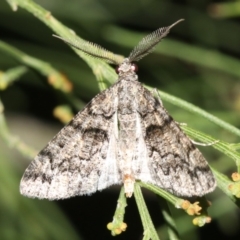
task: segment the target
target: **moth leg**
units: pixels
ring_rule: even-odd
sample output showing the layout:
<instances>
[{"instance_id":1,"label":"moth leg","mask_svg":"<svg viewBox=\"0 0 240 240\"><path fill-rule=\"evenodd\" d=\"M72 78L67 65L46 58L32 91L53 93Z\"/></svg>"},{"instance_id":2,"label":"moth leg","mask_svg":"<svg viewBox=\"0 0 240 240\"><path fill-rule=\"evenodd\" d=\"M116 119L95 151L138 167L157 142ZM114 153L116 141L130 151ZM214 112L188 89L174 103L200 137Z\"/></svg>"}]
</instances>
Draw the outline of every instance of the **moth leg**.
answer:
<instances>
[{"instance_id":1,"label":"moth leg","mask_svg":"<svg viewBox=\"0 0 240 240\"><path fill-rule=\"evenodd\" d=\"M189 137L191 141L194 145L203 146L211 146L219 142L219 140L216 140L209 143L203 143L195 141ZM182 126L187 126L187 124L185 123L179 123L175 121L176 124L181 127Z\"/></svg>"},{"instance_id":2,"label":"moth leg","mask_svg":"<svg viewBox=\"0 0 240 240\"><path fill-rule=\"evenodd\" d=\"M182 126L187 126L187 123L180 123L175 121L176 124L181 127Z\"/></svg>"},{"instance_id":3,"label":"moth leg","mask_svg":"<svg viewBox=\"0 0 240 240\"><path fill-rule=\"evenodd\" d=\"M189 137L191 141L194 145L203 146L211 146L219 142L219 140L216 140L209 143L203 143L195 141ZM185 123L179 123L175 121L176 124L181 127L182 126L187 126L187 124Z\"/></svg>"},{"instance_id":4,"label":"moth leg","mask_svg":"<svg viewBox=\"0 0 240 240\"><path fill-rule=\"evenodd\" d=\"M155 88L151 90L151 93L155 96L157 96L157 98L161 106L163 107L163 104L159 93L156 88Z\"/></svg>"},{"instance_id":5,"label":"moth leg","mask_svg":"<svg viewBox=\"0 0 240 240\"><path fill-rule=\"evenodd\" d=\"M191 142L195 145L204 146L211 146L219 142L219 140L216 140L209 143L205 143L197 142L191 139L190 138Z\"/></svg>"}]
</instances>

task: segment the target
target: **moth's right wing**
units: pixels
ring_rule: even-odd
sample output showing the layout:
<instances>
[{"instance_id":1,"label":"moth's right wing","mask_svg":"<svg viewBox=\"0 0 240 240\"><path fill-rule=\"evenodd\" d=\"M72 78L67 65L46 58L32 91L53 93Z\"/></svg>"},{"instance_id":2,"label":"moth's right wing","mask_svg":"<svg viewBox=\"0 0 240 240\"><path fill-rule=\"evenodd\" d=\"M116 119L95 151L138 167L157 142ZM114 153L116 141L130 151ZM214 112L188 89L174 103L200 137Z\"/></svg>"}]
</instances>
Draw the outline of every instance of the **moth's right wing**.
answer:
<instances>
[{"instance_id":1,"label":"moth's right wing","mask_svg":"<svg viewBox=\"0 0 240 240\"><path fill-rule=\"evenodd\" d=\"M143 87L141 91L139 89L140 100L139 98L138 110L141 116L140 118L142 129L141 135L138 139L139 142L142 138L141 144L142 146L140 149L146 157L143 167L139 168L137 176L139 180L151 183L172 193L179 196L191 197L194 196L202 196L214 190L216 186L216 181L212 172L206 160L201 153L195 146L186 134L181 130L179 126L168 113L159 100L155 98L148 90Z\"/></svg>"}]
</instances>

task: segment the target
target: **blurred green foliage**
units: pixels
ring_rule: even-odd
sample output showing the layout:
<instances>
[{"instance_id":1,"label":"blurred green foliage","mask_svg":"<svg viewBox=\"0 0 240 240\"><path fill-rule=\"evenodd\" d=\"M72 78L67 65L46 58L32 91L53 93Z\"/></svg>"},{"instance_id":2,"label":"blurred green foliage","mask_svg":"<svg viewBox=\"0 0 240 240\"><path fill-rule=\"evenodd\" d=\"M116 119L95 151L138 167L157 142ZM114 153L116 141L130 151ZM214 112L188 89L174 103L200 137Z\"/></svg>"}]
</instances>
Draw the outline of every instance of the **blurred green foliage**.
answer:
<instances>
[{"instance_id":1,"label":"blurred green foliage","mask_svg":"<svg viewBox=\"0 0 240 240\"><path fill-rule=\"evenodd\" d=\"M195 105L234 126L239 127L240 93L240 44L239 1L223 1L222 5L214 1L173 1L139 0L125 1L103 0L70 0L34 1L49 12L43 19L37 19L39 12L31 13L27 11L32 2L24 0L7 0L15 9L18 2L19 8L15 13L5 1L0 1L0 99L2 103L0 107L0 194L0 239L8 240L19 239L113 239L106 228L114 212L118 193L104 191L93 196L79 197L59 203L27 199L19 194L18 186L23 172L36 151L31 148L41 149L60 128L52 114L57 105L67 104L76 112L84 106L99 90L111 85L116 79L114 71L105 64L90 60L80 53L84 61L80 59L62 42L52 37L53 32L67 37L69 29L62 29L57 22L52 21L50 13L63 24L73 30L82 38L101 45L112 52L127 56L142 37L160 27L169 25L178 19L185 18L184 22L172 29L168 37L159 44L155 52L139 62L139 77L141 82L177 97L175 102L166 95L162 94L165 106L174 118L179 122L185 122L191 127L222 141L216 147L217 151L210 147L201 148L213 168L225 175L218 175L219 185L227 189L231 173L237 170L239 159L238 145L228 145L239 142L239 134L223 127L202 114L193 114L178 98ZM182 239L213 239L218 237L222 239L236 239L240 237L239 224L239 201L234 197L217 190L208 196L212 203L209 212L213 222L200 230L191 223L192 219L183 212L170 207L173 216ZM132 200L128 200L129 206L126 211L129 215L125 221L128 226L127 231L116 238L120 239L141 239L142 229L136 213L130 209ZM166 226L160 219L161 211L156 208L158 201L151 195L146 195L147 203L161 239L168 239ZM192 135L204 141L207 137L192 131ZM94 206L102 208L102 212L98 213ZM151 212L151 204L156 207ZM186 132L191 135L191 129ZM16 149L22 153L20 156Z\"/></svg>"}]
</instances>

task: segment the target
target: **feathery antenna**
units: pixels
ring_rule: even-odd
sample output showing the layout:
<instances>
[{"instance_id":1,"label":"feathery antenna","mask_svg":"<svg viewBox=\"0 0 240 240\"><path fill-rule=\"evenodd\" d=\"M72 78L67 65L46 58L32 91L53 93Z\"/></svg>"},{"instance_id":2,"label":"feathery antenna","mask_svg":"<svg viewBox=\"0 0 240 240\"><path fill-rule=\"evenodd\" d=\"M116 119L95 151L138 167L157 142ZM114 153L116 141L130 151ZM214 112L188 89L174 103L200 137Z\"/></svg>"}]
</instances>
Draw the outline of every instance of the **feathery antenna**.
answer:
<instances>
[{"instance_id":1,"label":"feathery antenna","mask_svg":"<svg viewBox=\"0 0 240 240\"><path fill-rule=\"evenodd\" d=\"M122 63L124 58L123 56L115 54L109 51L97 44L90 42L87 41L83 42L83 43L76 39L66 39L59 36L53 34L53 36L59 39L60 39L69 45L81 51L90 56L95 58L100 59L108 63L118 65Z\"/></svg>"},{"instance_id":2,"label":"feathery antenna","mask_svg":"<svg viewBox=\"0 0 240 240\"><path fill-rule=\"evenodd\" d=\"M137 61L141 59L145 56L152 52L154 49L154 48L161 40L163 38L169 33L170 29L180 22L185 20L183 19L178 20L178 21L167 27L160 28L156 30L142 39L138 44L132 51L128 57L130 62Z\"/></svg>"}]
</instances>

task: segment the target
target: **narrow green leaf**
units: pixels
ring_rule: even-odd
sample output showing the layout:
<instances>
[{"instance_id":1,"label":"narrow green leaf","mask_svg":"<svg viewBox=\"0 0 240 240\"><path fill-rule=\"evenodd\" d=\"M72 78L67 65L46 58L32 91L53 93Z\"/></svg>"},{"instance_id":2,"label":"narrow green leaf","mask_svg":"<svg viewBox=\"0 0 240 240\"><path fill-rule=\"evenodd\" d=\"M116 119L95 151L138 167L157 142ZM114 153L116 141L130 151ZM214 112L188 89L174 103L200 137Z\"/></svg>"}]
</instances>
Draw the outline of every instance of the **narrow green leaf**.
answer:
<instances>
[{"instance_id":1,"label":"narrow green leaf","mask_svg":"<svg viewBox=\"0 0 240 240\"><path fill-rule=\"evenodd\" d=\"M124 230L125 231L127 226L126 223L122 222L124 221L125 209L127 205L126 198L124 190L124 187L122 187L120 193L117 203L117 206L113 217L113 221L110 223L108 223L107 228L112 232L110 233L114 236L121 234Z\"/></svg>"},{"instance_id":2,"label":"narrow green leaf","mask_svg":"<svg viewBox=\"0 0 240 240\"><path fill-rule=\"evenodd\" d=\"M138 186L139 185L153 192L162 197L173 204L175 206L176 206L178 202L182 200L183 199L179 198L164 190L151 184L142 182L138 182Z\"/></svg>"},{"instance_id":3,"label":"narrow green leaf","mask_svg":"<svg viewBox=\"0 0 240 240\"><path fill-rule=\"evenodd\" d=\"M135 183L134 191L134 195L137 205L139 211L143 226L144 232L144 238L142 239L149 240L160 240L157 233L155 228L153 224L147 208L142 194L141 189L138 183Z\"/></svg>"},{"instance_id":4,"label":"narrow green leaf","mask_svg":"<svg viewBox=\"0 0 240 240\"><path fill-rule=\"evenodd\" d=\"M11 134L9 131L4 114L4 108L0 98L0 135L5 142L7 143L10 148L15 148L25 156L31 158L35 156L37 152L33 149L27 145L19 139Z\"/></svg>"},{"instance_id":5,"label":"narrow green leaf","mask_svg":"<svg viewBox=\"0 0 240 240\"><path fill-rule=\"evenodd\" d=\"M24 66L18 66L20 67L15 67L8 70L4 72L0 72L0 89L3 90L5 89L15 81L19 79L21 76L27 72L27 68Z\"/></svg>"},{"instance_id":6,"label":"narrow green leaf","mask_svg":"<svg viewBox=\"0 0 240 240\"><path fill-rule=\"evenodd\" d=\"M168 204L168 202L164 199L160 197L158 197L161 208L162 213L167 226L168 236L169 234L169 240L179 240L179 234L174 220L171 214Z\"/></svg>"},{"instance_id":7,"label":"narrow green leaf","mask_svg":"<svg viewBox=\"0 0 240 240\"><path fill-rule=\"evenodd\" d=\"M239 129L224 121L218 118L194 105L176 97L166 93L158 90L159 93L162 99L175 105L181 107L181 108L200 116L205 118L214 123L222 128L227 130L238 136L240 136L240 131Z\"/></svg>"},{"instance_id":8,"label":"narrow green leaf","mask_svg":"<svg viewBox=\"0 0 240 240\"><path fill-rule=\"evenodd\" d=\"M235 197L229 189L229 185L232 184L234 184L233 181L229 180L226 176L221 173L220 173L213 168L211 168L217 181L218 187L233 201L239 208L240 206L240 199Z\"/></svg>"}]
</instances>

